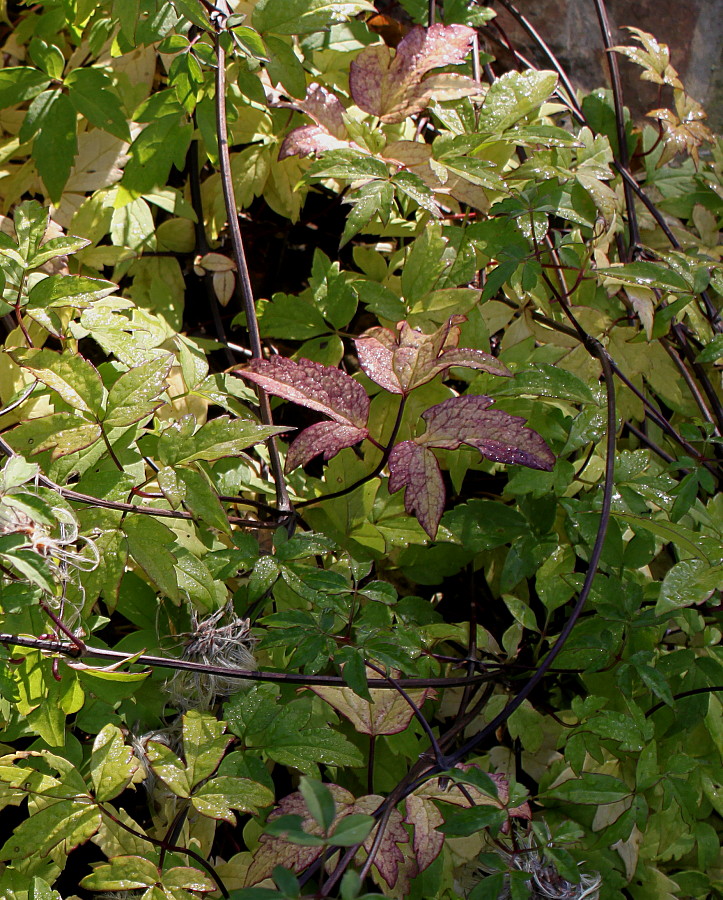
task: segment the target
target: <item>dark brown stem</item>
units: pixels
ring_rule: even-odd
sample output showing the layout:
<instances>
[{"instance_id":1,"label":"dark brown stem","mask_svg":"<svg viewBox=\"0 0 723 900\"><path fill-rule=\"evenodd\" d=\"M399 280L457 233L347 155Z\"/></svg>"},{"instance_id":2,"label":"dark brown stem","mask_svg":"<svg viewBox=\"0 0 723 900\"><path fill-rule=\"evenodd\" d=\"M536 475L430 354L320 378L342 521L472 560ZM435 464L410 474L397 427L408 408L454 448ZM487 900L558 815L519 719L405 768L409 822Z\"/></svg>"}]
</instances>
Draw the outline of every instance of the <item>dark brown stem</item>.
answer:
<instances>
[{"instance_id":1,"label":"dark brown stem","mask_svg":"<svg viewBox=\"0 0 723 900\"><path fill-rule=\"evenodd\" d=\"M221 179L233 251L241 292L252 358L263 359L263 354L253 293L239 222L234 188L231 173L226 112L226 84L225 75L226 57L223 42L224 35L221 31L216 36L215 45L217 62L216 75L216 119ZM292 510L275 437L269 437L267 444L279 511L289 514ZM262 422L266 425L273 425L273 420L268 395L263 389L257 388Z\"/></svg>"},{"instance_id":2,"label":"dark brown stem","mask_svg":"<svg viewBox=\"0 0 723 900\"><path fill-rule=\"evenodd\" d=\"M526 17L521 13L513 3L508 0L498 0L501 6L516 20L543 52L558 75L563 86L568 95L565 99L574 113L579 122L584 123L585 120L580 106L577 100L574 88L565 70L548 45Z\"/></svg>"},{"instance_id":3,"label":"dark brown stem","mask_svg":"<svg viewBox=\"0 0 723 900\"><path fill-rule=\"evenodd\" d=\"M304 685L319 685L349 687L341 676L256 671L214 666L189 661L146 654L135 655L108 649L85 645L83 651L79 650L77 637L71 642L4 633L0 633L0 644L8 646L19 646L70 657L103 660L120 663L222 676L239 680ZM406 678L394 679L397 685L391 685L387 678L368 679L369 688L387 690L434 688L462 687L469 683L480 684L497 678L497 673L481 673L472 677Z\"/></svg>"},{"instance_id":4,"label":"dark brown stem","mask_svg":"<svg viewBox=\"0 0 723 900\"><path fill-rule=\"evenodd\" d=\"M389 439L380 461L372 471L347 487L331 493L299 502L297 508L303 508L310 505L347 495L380 474L386 465L394 445L402 420L407 397L402 396L399 405L396 419ZM378 448L381 445L374 442Z\"/></svg>"},{"instance_id":5,"label":"dark brown stem","mask_svg":"<svg viewBox=\"0 0 723 900\"><path fill-rule=\"evenodd\" d=\"M618 145L618 159L622 168L629 172L629 157L626 134L622 88L617 56L613 48L613 41L607 11L604 0L594 0L602 37L606 52L606 59L610 74L616 121L616 129ZM639 229L632 190L627 180L623 180L623 184L628 220L629 238L628 257L634 254L640 243Z\"/></svg>"}]
</instances>

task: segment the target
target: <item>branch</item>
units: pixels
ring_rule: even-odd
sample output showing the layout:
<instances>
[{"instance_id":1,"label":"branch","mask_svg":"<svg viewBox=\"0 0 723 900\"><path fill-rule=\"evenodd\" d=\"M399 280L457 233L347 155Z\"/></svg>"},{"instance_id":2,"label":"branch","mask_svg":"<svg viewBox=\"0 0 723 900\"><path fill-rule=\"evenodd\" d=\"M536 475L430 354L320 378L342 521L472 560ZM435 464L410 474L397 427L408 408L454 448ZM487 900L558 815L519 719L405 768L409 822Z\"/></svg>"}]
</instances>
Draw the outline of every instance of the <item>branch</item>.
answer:
<instances>
[{"instance_id":1,"label":"branch","mask_svg":"<svg viewBox=\"0 0 723 900\"><path fill-rule=\"evenodd\" d=\"M235 194L231 173L226 112L226 85L225 74L226 58L223 44L224 32L216 34L215 46L217 62L216 75L216 119L221 179L234 257L238 275L250 344L253 358L263 358L253 292L238 218ZM277 506L280 511L288 513L293 510L287 490L277 444L273 436L266 441L275 485ZM273 420L268 395L263 389L257 387L262 422L266 425L273 425Z\"/></svg>"},{"instance_id":2,"label":"branch","mask_svg":"<svg viewBox=\"0 0 723 900\"><path fill-rule=\"evenodd\" d=\"M195 672L203 674L222 676L243 681L271 682L284 684L317 685L349 687L341 676L272 672L221 667L177 659L145 654L128 654L123 652L86 645L81 650L77 643L5 633L0 633L0 644L36 649L46 653L53 653L78 659L95 659L159 668ZM406 678L396 679L391 684L388 678L368 679L369 688L390 690L458 687L487 682L498 676L488 672L472 676L428 678Z\"/></svg>"}]
</instances>

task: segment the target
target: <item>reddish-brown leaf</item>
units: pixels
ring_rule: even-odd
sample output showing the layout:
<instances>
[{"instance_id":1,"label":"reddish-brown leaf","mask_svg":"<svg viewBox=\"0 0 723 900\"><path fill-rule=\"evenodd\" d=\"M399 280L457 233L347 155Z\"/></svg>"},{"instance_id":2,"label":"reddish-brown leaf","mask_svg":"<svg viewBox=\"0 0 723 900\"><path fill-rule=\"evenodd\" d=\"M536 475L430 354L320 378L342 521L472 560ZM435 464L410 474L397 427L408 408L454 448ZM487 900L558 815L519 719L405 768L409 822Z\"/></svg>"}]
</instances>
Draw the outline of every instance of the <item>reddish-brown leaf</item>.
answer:
<instances>
[{"instance_id":1,"label":"reddish-brown leaf","mask_svg":"<svg viewBox=\"0 0 723 900\"><path fill-rule=\"evenodd\" d=\"M431 335L414 328L405 322L399 323L396 336L391 330L376 326L363 333L355 342L357 353L362 369L376 383L393 393L406 394L415 388L430 381L438 374L453 366L469 367L486 371L492 374L509 377L511 373L498 359L480 350L457 348L460 335L459 324L464 321L465 316L455 315Z\"/></svg>"},{"instance_id":2,"label":"reddish-brown leaf","mask_svg":"<svg viewBox=\"0 0 723 900\"><path fill-rule=\"evenodd\" d=\"M383 836L377 853L374 859L374 866L390 888L394 887L400 879L399 891L402 896L408 892L408 888L401 883L400 874L400 864L405 863L405 857L397 845L409 843L409 836L403 826L401 813L394 809L386 822ZM381 796L372 794L361 797L349 808L349 813L371 815L385 799ZM373 845L378 826L372 830L362 846L367 853ZM359 853L360 860L366 858L366 854Z\"/></svg>"},{"instance_id":3,"label":"reddish-brown leaf","mask_svg":"<svg viewBox=\"0 0 723 900\"><path fill-rule=\"evenodd\" d=\"M420 871L424 870L438 856L445 838L437 829L443 818L434 801L440 801L465 808L470 806L469 797L476 806L485 805L504 809L509 799L509 785L505 775L498 773L489 776L496 786L498 794L497 799L484 793L472 784L465 784L465 794L450 779L445 779L443 788L438 777L431 779L405 801L406 815L404 821L414 827L413 844ZM527 820L531 819L530 804L526 802L517 807L507 810L509 817ZM474 764L465 764L458 767L462 772L480 768ZM505 823L502 830L509 831L509 823Z\"/></svg>"},{"instance_id":4,"label":"reddish-brown leaf","mask_svg":"<svg viewBox=\"0 0 723 900\"><path fill-rule=\"evenodd\" d=\"M367 437L368 429L325 421L308 427L298 435L289 448L285 466L287 472L299 466L303 466L316 456L323 453L324 460L329 460L342 449L352 446Z\"/></svg>"},{"instance_id":5,"label":"reddish-brown leaf","mask_svg":"<svg viewBox=\"0 0 723 900\"><path fill-rule=\"evenodd\" d=\"M324 851L324 847L308 847L292 844L282 837L265 834L259 838L259 845L246 875L245 884L249 886L256 884L271 876L275 866L282 865L296 873L301 872L318 859ZM395 885L399 877L399 864L406 859L396 844L409 842L409 837L403 826L401 814L394 809L386 824L384 835L373 864L390 887ZM385 799L380 795L365 795L356 800L351 793L336 784L326 784L336 804L336 815L330 829L332 833L342 818L354 814L372 814ZM302 820L302 827L307 833L322 836L322 829L312 817L300 792L295 792L282 799L279 805L269 816L269 821L284 815L299 815ZM360 861L364 860L374 841L376 827L364 842L363 848L357 856Z\"/></svg>"},{"instance_id":6,"label":"reddish-brown leaf","mask_svg":"<svg viewBox=\"0 0 723 900\"><path fill-rule=\"evenodd\" d=\"M428 535L434 540L444 510L445 498L445 490L439 465L434 454L414 441L405 441L396 445L391 452L388 463L390 475L388 488L391 494L405 487L405 509L410 514L414 514Z\"/></svg>"},{"instance_id":7,"label":"reddish-brown leaf","mask_svg":"<svg viewBox=\"0 0 723 900\"><path fill-rule=\"evenodd\" d=\"M382 122L399 122L408 116L425 108L432 95L440 99L455 99L479 93L482 85L465 76L444 74L424 79L431 70L444 66L462 64L470 49L475 35L474 29L463 25L444 25L438 24L426 29L416 25L399 43L394 56L386 45L375 44L367 47L356 57L350 68L350 89L354 102L364 111L379 116Z\"/></svg>"},{"instance_id":8,"label":"reddish-brown leaf","mask_svg":"<svg viewBox=\"0 0 723 900\"><path fill-rule=\"evenodd\" d=\"M354 693L350 688L326 687L311 687L312 691L349 719L358 732L371 735L396 734L405 730L414 715L413 709L403 696L392 690L371 690L372 703ZM417 707L421 707L430 696L434 696L434 691L429 688L417 690L408 690L408 695ZM367 668L367 676L378 677L373 670Z\"/></svg>"},{"instance_id":9,"label":"reddish-brown leaf","mask_svg":"<svg viewBox=\"0 0 723 900\"><path fill-rule=\"evenodd\" d=\"M313 82L308 88L306 98L296 105L320 126L330 134L341 139L346 138L347 134L343 119L344 108L336 95L323 86Z\"/></svg>"},{"instance_id":10,"label":"reddish-brown leaf","mask_svg":"<svg viewBox=\"0 0 723 900\"><path fill-rule=\"evenodd\" d=\"M297 156L304 157L310 155L316 155L328 150L351 147L350 142L339 139L318 125L309 125L294 129L286 136L279 150L278 159L282 160L291 156Z\"/></svg>"},{"instance_id":11,"label":"reddish-brown leaf","mask_svg":"<svg viewBox=\"0 0 723 900\"><path fill-rule=\"evenodd\" d=\"M285 357L275 356L268 360L254 359L247 368L235 370L238 375L258 385L269 393L323 413L342 425L365 429L369 410L369 398L361 385L339 369L305 359L295 362Z\"/></svg>"},{"instance_id":12,"label":"reddish-brown leaf","mask_svg":"<svg viewBox=\"0 0 723 900\"><path fill-rule=\"evenodd\" d=\"M451 398L426 410L422 415L427 425L427 431L416 440L422 446L454 450L465 444L474 447L484 456L496 462L524 465L531 468L549 471L553 468L555 461L554 455L540 435L524 426L525 420L502 411L487 409L494 402L489 397L477 395Z\"/></svg>"},{"instance_id":13,"label":"reddish-brown leaf","mask_svg":"<svg viewBox=\"0 0 723 900\"><path fill-rule=\"evenodd\" d=\"M262 834L259 840L259 845L246 876L246 886L254 885L271 876L275 866L282 865L295 872L300 872L317 860L324 850L322 846L301 846L290 843L281 836ZM302 827L308 833L319 836L323 834L322 828L309 813L307 805L300 792L295 792L282 799L278 807L269 814L268 820L271 821L283 815L299 815L302 819ZM336 804L335 826L339 819L351 813L354 802L354 796L343 788L333 784L326 784Z\"/></svg>"},{"instance_id":14,"label":"reddish-brown leaf","mask_svg":"<svg viewBox=\"0 0 723 900\"><path fill-rule=\"evenodd\" d=\"M444 843L444 835L436 829L445 820L436 805L426 797L413 794L405 800L406 810L405 822L413 826L413 848L420 872L427 868L438 856Z\"/></svg>"}]
</instances>

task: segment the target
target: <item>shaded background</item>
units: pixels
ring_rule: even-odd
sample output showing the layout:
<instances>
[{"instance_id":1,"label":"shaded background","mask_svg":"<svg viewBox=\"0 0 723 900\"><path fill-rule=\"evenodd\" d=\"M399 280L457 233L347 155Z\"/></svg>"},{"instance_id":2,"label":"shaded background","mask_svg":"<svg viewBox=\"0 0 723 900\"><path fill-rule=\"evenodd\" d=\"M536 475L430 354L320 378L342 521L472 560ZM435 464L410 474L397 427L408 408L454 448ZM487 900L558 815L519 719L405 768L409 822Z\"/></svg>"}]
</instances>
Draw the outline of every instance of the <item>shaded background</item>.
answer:
<instances>
[{"instance_id":1,"label":"shaded background","mask_svg":"<svg viewBox=\"0 0 723 900\"><path fill-rule=\"evenodd\" d=\"M635 43L621 26L633 25L654 35L658 41L668 44L671 51L671 62L678 71L686 91L706 109L712 130L723 134L723 0L607 0L606 4L615 42L619 44ZM575 85L586 91L609 82L594 0L517 0L515 5L545 40L571 76ZM640 68L620 55L619 62L623 83L625 101L635 118L643 116L647 110L658 105L657 86L639 79ZM498 23L517 48L533 62L543 67L550 66L526 33L499 3L489 0L489 5L496 10ZM490 42L490 51L503 60L503 55L496 43ZM670 102L669 94L664 94L664 106Z\"/></svg>"}]
</instances>

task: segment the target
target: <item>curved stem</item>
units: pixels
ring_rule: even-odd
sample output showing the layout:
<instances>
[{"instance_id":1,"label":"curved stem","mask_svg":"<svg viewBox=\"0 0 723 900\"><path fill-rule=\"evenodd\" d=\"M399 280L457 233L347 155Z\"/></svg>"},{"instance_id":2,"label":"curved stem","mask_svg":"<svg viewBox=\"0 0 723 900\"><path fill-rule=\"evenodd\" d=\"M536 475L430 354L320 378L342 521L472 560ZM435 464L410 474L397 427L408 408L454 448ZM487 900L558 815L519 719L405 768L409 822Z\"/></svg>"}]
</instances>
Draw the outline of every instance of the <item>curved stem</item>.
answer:
<instances>
[{"instance_id":1,"label":"curved stem","mask_svg":"<svg viewBox=\"0 0 723 900\"><path fill-rule=\"evenodd\" d=\"M380 461L372 471L352 484L337 491L297 503L297 508L303 508L309 505L347 495L380 474L386 465L392 450L402 421L407 396L402 395L399 405L395 422L389 439ZM375 442L376 446L381 446Z\"/></svg>"}]
</instances>

